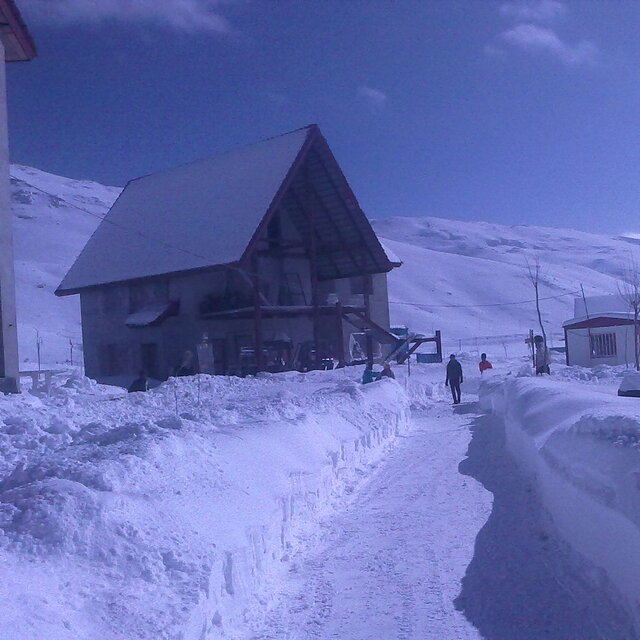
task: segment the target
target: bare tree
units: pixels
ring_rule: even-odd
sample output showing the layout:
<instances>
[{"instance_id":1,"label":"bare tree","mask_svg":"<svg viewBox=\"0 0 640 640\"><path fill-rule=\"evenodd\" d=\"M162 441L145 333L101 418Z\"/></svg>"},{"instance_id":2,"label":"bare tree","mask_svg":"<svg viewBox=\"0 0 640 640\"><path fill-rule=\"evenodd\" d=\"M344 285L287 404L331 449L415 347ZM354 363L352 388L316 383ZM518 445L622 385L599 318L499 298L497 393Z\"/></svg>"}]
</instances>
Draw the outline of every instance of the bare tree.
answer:
<instances>
[{"instance_id":1,"label":"bare tree","mask_svg":"<svg viewBox=\"0 0 640 640\"><path fill-rule=\"evenodd\" d=\"M634 337L634 359L636 371L640 371L640 337L639 333L640 317L640 266L634 257L631 257L624 270L622 280L618 282L618 294L633 315Z\"/></svg>"},{"instance_id":2,"label":"bare tree","mask_svg":"<svg viewBox=\"0 0 640 640\"><path fill-rule=\"evenodd\" d=\"M526 262L528 274L528 278L534 288L535 294L536 310L545 348L547 347L547 338L541 315L540 304L540 297L539 292L541 280L541 268L540 259L537 254L533 263L528 260Z\"/></svg>"}]
</instances>

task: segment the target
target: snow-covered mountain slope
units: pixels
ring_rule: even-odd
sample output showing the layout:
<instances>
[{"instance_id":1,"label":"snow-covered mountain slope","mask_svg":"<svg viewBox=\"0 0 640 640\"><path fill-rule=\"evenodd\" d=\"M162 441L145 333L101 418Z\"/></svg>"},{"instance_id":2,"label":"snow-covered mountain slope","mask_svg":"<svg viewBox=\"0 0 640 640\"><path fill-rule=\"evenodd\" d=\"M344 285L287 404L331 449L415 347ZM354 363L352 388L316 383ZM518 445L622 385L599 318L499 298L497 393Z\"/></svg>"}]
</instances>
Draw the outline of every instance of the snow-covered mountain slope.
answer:
<instances>
[{"instance_id":1,"label":"snow-covered mountain slope","mask_svg":"<svg viewBox=\"0 0 640 640\"><path fill-rule=\"evenodd\" d=\"M583 284L586 295L616 294L618 280L633 257L640 259L640 247L637 239L614 237L571 230L528 226L507 226L483 222L467 222L434 218L394 217L373 222L375 229L404 264L389 275L392 322L407 325L416 330L429 331L441 328L446 339L456 343L460 338L470 346L478 336L481 342L489 336L521 335L537 325L533 289L528 277L527 262L533 264L538 258L541 266L541 304L544 320L550 333L560 334L562 322L573 316L573 299Z\"/></svg>"},{"instance_id":2,"label":"snow-covered mountain slope","mask_svg":"<svg viewBox=\"0 0 640 640\"><path fill-rule=\"evenodd\" d=\"M81 339L79 297L56 298L54 292L68 269L120 191L119 188L104 186L94 182L72 180L20 165L11 165L12 206L14 217L14 244L15 248L20 354L23 369L31 369L36 359L36 342L39 334L43 362L51 365L68 360L70 356L70 339L74 346L75 356L79 361Z\"/></svg>"},{"instance_id":3,"label":"snow-covered mountain slope","mask_svg":"<svg viewBox=\"0 0 640 640\"><path fill-rule=\"evenodd\" d=\"M392 322L425 332L441 329L447 346L467 348L505 342L522 342L523 334L537 326L532 286L528 280L526 264L540 258L543 280L541 291L543 316L550 334L560 335L562 322L573 315L573 296L583 283L586 295L615 294L618 280L632 255L640 262L640 240L561 229L526 226L507 226L483 222L466 222L436 218L394 217L373 222L378 233L404 264L389 275ZM56 298L53 292L82 247L121 190L92 182L72 180L15 164L12 171L21 355L25 369L35 360L37 328L42 339L42 361L53 364L69 359L69 338L77 346L81 343L78 297Z\"/></svg>"}]
</instances>

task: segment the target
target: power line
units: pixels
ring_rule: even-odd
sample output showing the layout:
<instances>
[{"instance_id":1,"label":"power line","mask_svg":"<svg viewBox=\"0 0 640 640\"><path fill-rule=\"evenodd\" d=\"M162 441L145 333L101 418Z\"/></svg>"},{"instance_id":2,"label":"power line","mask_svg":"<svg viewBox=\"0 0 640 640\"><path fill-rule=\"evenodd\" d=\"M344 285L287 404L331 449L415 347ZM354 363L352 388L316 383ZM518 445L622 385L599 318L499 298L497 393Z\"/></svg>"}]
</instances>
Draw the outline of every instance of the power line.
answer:
<instances>
[{"instance_id":1,"label":"power line","mask_svg":"<svg viewBox=\"0 0 640 640\"><path fill-rule=\"evenodd\" d=\"M535 298L530 300L520 301L514 301L499 303L491 303L464 305L431 305L411 302L393 301L389 301L389 304L393 304L411 306L427 309L442 308L466 308L489 307L497 307L536 303ZM579 293L581 291L577 290L553 296L543 297L538 300L547 300L556 299Z\"/></svg>"}]
</instances>

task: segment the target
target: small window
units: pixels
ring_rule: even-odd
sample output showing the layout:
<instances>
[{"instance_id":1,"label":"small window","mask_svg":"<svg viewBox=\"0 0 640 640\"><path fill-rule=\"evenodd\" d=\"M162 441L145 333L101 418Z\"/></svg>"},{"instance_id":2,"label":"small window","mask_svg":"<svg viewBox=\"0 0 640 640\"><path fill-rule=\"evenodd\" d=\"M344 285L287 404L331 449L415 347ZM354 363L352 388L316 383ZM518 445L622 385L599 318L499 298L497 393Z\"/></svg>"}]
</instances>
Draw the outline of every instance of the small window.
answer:
<instances>
[{"instance_id":1,"label":"small window","mask_svg":"<svg viewBox=\"0 0 640 640\"><path fill-rule=\"evenodd\" d=\"M617 354L616 339L615 333L605 333L601 334L597 334L591 335L590 342L591 340L591 358L603 358L612 357Z\"/></svg>"},{"instance_id":2,"label":"small window","mask_svg":"<svg viewBox=\"0 0 640 640\"><path fill-rule=\"evenodd\" d=\"M350 288L351 294L373 294L372 280L371 275L365 275L363 276L350 277Z\"/></svg>"}]
</instances>

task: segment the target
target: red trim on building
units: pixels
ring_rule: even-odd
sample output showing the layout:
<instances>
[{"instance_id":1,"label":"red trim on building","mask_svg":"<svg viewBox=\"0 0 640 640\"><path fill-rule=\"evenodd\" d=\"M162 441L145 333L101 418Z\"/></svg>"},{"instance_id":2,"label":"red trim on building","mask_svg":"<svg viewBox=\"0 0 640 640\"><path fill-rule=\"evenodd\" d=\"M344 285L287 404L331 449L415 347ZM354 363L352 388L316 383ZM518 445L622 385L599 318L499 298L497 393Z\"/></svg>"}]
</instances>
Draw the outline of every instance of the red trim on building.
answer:
<instances>
[{"instance_id":1,"label":"red trim on building","mask_svg":"<svg viewBox=\"0 0 640 640\"><path fill-rule=\"evenodd\" d=\"M8 62L21 61L28 61L35 57L37 54L34 42L31 36L18 8L13 0L0 0L0 11L2 22L2 29L0 36L5 46L5 59Z\"/></svg>"},{"instance_id":2,"label":"red trim on building","mask_svg":"<svg viewBox=\"0 0 640 640\"><path fill-rule=\"evenodd\" d=\"M597 328L634 325L633 319L598 317L593 318L565 326L565 330Z\"/></svg>"}]
</instances>

